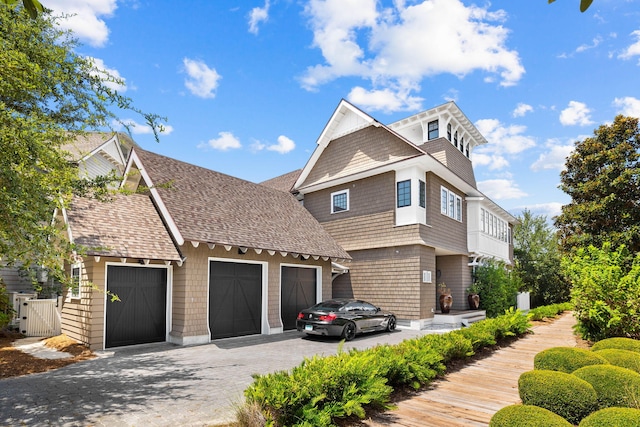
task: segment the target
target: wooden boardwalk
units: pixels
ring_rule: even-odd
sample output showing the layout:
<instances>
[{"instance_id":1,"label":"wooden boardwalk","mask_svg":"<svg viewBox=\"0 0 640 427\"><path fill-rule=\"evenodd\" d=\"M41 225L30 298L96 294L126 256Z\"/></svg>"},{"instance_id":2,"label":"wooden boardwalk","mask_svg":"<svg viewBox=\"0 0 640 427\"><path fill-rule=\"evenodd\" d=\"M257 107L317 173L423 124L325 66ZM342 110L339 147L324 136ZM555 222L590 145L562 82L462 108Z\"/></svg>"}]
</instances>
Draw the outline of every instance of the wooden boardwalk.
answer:
<instances>
[{"instance_id":1,"label":"wooden boardwalk","mask_svg":"<svg viewBox=\"0 0 640 427\"><path fill-rule=\"evenodd\" d=\"M503 407L520 402L517 385L519 376L526 371L532 370L534 355L545 349L558 346L577 346L572 328L575 323L572 314L565 314L551 323L538 325L532 328L533 333L524 337L480 360L475 361L455 372L449 373L441 380L434 382L431 387L406 400L397 402L398 409L380 414L357 424L361 426L378 427L386 426L407 427L426 427L487 426L493 414Z\"/></svg>"}]
</instances>

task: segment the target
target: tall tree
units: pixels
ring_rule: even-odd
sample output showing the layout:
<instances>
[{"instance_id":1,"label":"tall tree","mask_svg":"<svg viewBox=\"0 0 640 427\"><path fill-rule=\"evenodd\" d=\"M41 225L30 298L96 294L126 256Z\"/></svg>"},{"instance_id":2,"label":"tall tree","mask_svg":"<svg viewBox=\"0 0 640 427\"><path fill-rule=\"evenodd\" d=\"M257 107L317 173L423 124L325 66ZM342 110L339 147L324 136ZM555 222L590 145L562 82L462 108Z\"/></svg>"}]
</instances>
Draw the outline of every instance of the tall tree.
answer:
<instances>
[{"instance_id":1,"label":"tall tree","mask_svg":"<svg viewBox=\"0 0 640 427\"><path fill-rule=\"evenodd\" d=\"M603 125L594 131L594 135L576 143L573 153L567 158L566 168L561 174L561 189L571 197L571 203L562 207L562 213L554 220L559 232L562 248L568 252L578 247L586 247L590 245L601 248L603 243L609 241L615 247L624 244L632 252L640 252L640 129L638 125L638 118L626 117L619 114L611 125Z\"/></svg>"},{"instance_id":2,"label":"tall tree","mask_svg":"<svg viewBox=\"0 0 640 427\"><path fill-rule=\"evenodd\" d=\"M0 3L0 255L3 263L39 264L56 270L67 248L55 245L60 232L51 223L53 211L66 205L73 194L105 194L108 180L103 177L90 181L80 178L76 167L61 147L87 130L104 128L117 118L112 109L132 110L142 114L155 131L162 130L158 124L159 116L142 113L132 106L132 101L111 88L111 83L124 83L95 67L91 60L75 53L77 42L69 33L60 30L55 18L46 12L31 18L24 7L4 4Z\"/></svg>"},{"instance_id":3,"label":"tall tree","mask_svg":"<svg viewBox=\"0 0 640 427\"><path fill-rule=\"evenodd\" d=\"M592 4L593 0L580 0L580 10L581 12L585 12L590 6ZM549 4L554 2L557 0L548 0L548 2Z\"/></svg>"},{"instance_id":4,"label":"tall tree","mask_svg":"<svg viewBox=\"0 0 640 427\"><path fill-rule=\"evenodd\" d=\"M570 297L570 284L561 272L561 255L558 245L557 232L547 223L547 217L542 215L534 216L529 210L525 210L518 218L518 223L514 228L514 273L518 275L522 281L525 289L531 292L533 307L569 301Z\"/></svg>"}]
</instances>

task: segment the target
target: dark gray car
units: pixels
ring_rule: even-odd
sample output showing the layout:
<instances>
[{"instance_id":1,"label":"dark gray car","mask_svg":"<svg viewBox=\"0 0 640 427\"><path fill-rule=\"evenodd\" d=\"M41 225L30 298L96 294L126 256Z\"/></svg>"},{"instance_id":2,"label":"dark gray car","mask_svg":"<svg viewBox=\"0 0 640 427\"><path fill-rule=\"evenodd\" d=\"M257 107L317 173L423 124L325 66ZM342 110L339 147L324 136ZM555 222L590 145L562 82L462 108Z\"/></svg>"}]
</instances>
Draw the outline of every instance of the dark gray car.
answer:
<instances>
[{"instance_id":1,"label":"dark gray car","mask_svg":"<svg viewBox=\"0 0 640 427\"><path fill-rule=\"evenodd\" d=\"M352 299L334 299L324 301L300 312L297 317L296 326L298 331L313 335L338 336L348 341L352 339L359 333L385 330L392 331L396 328L396 318L393 313L385 311L374 305L364 301Z\"/></svg>"}]
</instances>

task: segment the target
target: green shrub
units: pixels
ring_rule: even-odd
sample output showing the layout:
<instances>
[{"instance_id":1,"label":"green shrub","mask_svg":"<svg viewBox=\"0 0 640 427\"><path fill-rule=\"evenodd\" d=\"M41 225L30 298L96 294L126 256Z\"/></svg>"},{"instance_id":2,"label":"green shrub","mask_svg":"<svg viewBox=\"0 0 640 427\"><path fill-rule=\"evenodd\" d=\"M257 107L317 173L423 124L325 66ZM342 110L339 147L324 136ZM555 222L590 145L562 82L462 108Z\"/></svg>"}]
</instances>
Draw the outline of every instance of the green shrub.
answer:
<instances>
[{"instance_id":1,"label":"green shrub","mask_svg":"<svg viewBox=\"0 0 640 427\"><path fill-rule=\"evenodd\" d=\"M640 427L640 410L628 408L606 408L595 412L583 419L579 426L580 427Z\"/></svg>"},{"instance_id":2,"label":"green shrub","mask_svg":"<svg viewBox=\"0 0 640 427\"><path fill-rule=\"evenodd\" d=\"M528 319L531 320L538 321L547 318L553 318L565 311L568 311L572 309L572 303L558 303L560 304L555 304L537 307L530 310L527 314Z\"/></svg>"},{"instance_id":3,"label":"green shrub","mask_svg":"<svg viewBox=\"0 0 640 427\"><path fill-rule=\"evenodd\" d=\"M516 296L521 283L519 278L512 272L508 271L504 263L495 261L488 261L487 263L476 267L474 274L474 284L477 288L480 296L480 308L486 311L487 317L492 318L501 315L511 307L516 307Z\"/></svg>"},{"instance_id":4,"label":"green shrub","mask_svg":"<svg viewBox=\"0 0 640 427\"><path fill-rule=\"evenodd\" d=\"M427 385L435 378L445 372L445 362L457 359L462 359L474 354L474 343L480 347L486 343L496 343L496 338L523 334L527 330L528 324L526 317L519 311L512 310L497 318L478 322L463 331L455 331L441 335L427 335L392 346L387 345L361 351L355 350L328 357L315 357L308 359L290 371L281 371L264 375L255 375L253 383L245 390L246 404L253 405L252 414L259 407L268 425L305 426L331 426L336 419L352 416L364 418L367 407L387 409L391 391L395 388L410 386L416 388ZM240 412L249 414L249 410Z\"/></svg>"},{"instance_id":5,"label":"green shrub","mask_svg":"<svg viewBox=\"0 0 640 427\"><path fill-rule=\"evenodd\" d=\"M599 364L608 364L608 360L594 352L584 349L573 347L553 347L539 352L534 358L534 369L558 371L567 373L571 373L580 368L587 366Z\"/></svg>"},{"instance_id":6,"label":"green shrub","mask_svg":"<svg viewBox=\"0 0 640 427\"><path fill-rule=\"evenodd\" d=\"M577 370L571 374L590 383L596 391L600 408L613 407L632 407L640 409L640 374L625 368L611 365L595 365L583 367Z\"/></svg>"},{"instance_id":7,"label":"green shrub","mask_svg":"<svg viewBox=\"0 0 640 427\"><path fill-rule=\"evenodd\" d=\"M596 351L606 349L619 349L631 351L638 352L640 353L640 340L630 339L632 338L616 337L601 340L597 342L592 346L591 350Z\"/></svg>"},{"instance_id":8,"label":"green shrub","mask_svg":"<svg viewBox=\"0 0 640 427\"><path fill-rule=\"evenodd\" d=\"M7 292L6 287L1 277L0 278L0 329L1 329L8 325L11 321L13 319L14 313L13 307L9 298L9 294Z\"/></svg>"},{"instance_id":9,"label":"green shrub","mask_svg":"<svg viewBox=\"0 0 640 427\"><path fill-rule=\"evenodd\" d=\"M489 427L570 427L573 425L560 416L546 409L537 406L521 405L513 405L503 408L494 414L490 421Z\"/></svg>"},{"instance_id":10,"label":"green shrub","mask_svg":"<svg viewBox=\"0 0 640 427\"><path fill-rule=\"evenodd\" d=\"M576 253L562 260L563 269L572 282L572 301L574 305L574 314L577 320L577 329L584 339L595 341L612 337L622 337L626 336L640 338L640 324L637 313L640 313L640 252L633 259L624 245L614 251L610 243L604 243L602 249L591 246L587 248L579 248Z\"/></svg>"},{"instance_id":11,"label":"green shrub","mask_svg":"<svg viewBox=\"0 0 640 427\"><path fill-rule=\"evenodd\" d=\"M587 382L570 374L562 372L545 370L534 370L523 373L520 377L518 383L519 394L523 404L536 406L547 409L554 413L575 424L598 408L597 394L593 387Z\"/></svg>"},{"instance_id":12,"label":"green shrub","mask_svg":"<svg viewBox=\"0 0 640 427\"><path fill-rule=\"evenodd\" d=\"M605 358L610 364L632 370L640 374L640 354L636 352L632 351L611 348L611 349L598 350L595 353Z\"/></svg>"}]
</instances>

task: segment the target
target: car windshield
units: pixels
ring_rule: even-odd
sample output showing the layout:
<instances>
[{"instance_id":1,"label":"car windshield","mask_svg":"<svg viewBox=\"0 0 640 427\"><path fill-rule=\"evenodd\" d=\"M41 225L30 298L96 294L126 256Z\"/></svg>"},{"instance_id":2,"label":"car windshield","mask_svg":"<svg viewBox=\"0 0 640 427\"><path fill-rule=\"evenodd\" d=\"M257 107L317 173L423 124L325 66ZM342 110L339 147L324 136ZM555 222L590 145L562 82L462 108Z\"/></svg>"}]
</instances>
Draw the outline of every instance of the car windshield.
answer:
<instances>
[{"instance_id":1,"label":"car windshield","mask_svg":"<svg viewBox=\"0 0 640 427\"><path fill-rule=\"evenodd\" d=\"M325 311L337 311L341 309L345 304L344 302L336 301L327 301L318 304L312 307L314 310Z\"/></svg>"}]
</instances>

